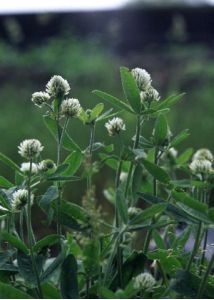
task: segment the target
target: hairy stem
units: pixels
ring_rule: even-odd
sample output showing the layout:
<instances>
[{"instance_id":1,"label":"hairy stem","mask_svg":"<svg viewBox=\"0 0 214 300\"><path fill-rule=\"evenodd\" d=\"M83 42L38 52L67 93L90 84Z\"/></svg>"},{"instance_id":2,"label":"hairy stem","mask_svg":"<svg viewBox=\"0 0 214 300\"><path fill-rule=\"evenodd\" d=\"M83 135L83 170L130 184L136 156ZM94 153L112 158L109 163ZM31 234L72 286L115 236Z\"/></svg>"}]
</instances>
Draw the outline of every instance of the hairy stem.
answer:
<instances>
[{"instance_id":1,"label":"hairy stem","mask_svg":"<svg viewBox=\"0 0 214 300\"><path fill-rule=\"evenodd\" d=\"M40 298L43 298L43 295L40 282L39 276L36 264L36 262L33 250L33 242L31 216L31 182L32 164L32 158L30 161L30 168L27 185L28 192L27 211L27 227L28 237L28 241L30 252L31 259L33 271L35 275L37 283L38 294Z\"/></svg>"}]
</instances>

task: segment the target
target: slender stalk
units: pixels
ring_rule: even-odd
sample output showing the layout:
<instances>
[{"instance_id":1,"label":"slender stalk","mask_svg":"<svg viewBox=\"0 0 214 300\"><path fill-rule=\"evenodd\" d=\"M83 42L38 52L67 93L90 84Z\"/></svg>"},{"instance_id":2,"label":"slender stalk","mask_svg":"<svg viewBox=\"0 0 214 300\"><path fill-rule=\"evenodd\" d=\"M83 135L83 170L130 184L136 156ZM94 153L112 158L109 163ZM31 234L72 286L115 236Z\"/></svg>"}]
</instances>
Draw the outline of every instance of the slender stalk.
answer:
<instances>
[{"instance_id":1,"label":"slender stalk","mask_svg":"<svg viewBox=\"0 0 214 300\"><path fill-rule=\"evenodd\" d=\"M214 252L209 263L206 271L202 279L198 290L197 297L199 299L203 296L204 290L205 289L209 274L210 274L212 267L214 263Z\"/></svg>"},{"instance_id":2,"label":"slender stalk","mask_svg":"<svg viewBox=\"0 0 214 300\"><path fill-rule=\"evenodd\" d=\"M24 222L23 221L24 213L23 209L22 209L19 216L19 226L20 228L19 229L21 240L24 241L24 229L23 231Z\"/></svg>"},{"instance_id":3,"label":"slender stalk","mask_svg":"<svg viewBox=\"0 0 214 300\"><path fill-rule=\"evenodd\" d=\"M188 271L190 271L191 267L191 265L198 250L200 243L200 238L202 226L202 222L199 222L198 229L197 229L195 241L193 249L188 263L186 269Z\"/></svg>"},{"instance_id":4,"label":"slender stalk","mask_svg":"<svg viewBox=\"0 0 214 300\"><path fill-rule=\"evenodd\" d=\"M38 272L34 255L33 250L33 239L32 232L31 213L31 181L32 163L32 158L30 161L30 168L27 185L28 192L27 211L27 224L28 240L30 252L31 259L33 271L35 275L37 283L38 294L40 298L43 298L43 295L40 282L39 276Z\"/></svg>"},{"instance_id":5,"label":"slender stalk","mask_svg":"<svg viewBox=\"0 0 214 300\"><path fill-rule=\"evenodd\" d=\"M95 124L93 124L91 125L90 138L89 145L88 156L90 167L92 163L92 153L94 140L95 134ZM90 193L91 190L92 182L91 169L87 177L87 189Z\"/></svg>"},{"instance_id":6,"label":"slender stalk","mask_svg":"<svg viewBox=\"0 0 214 300\"><path fill-rule=\"evenodd\" d=\"M61 132L59 120L59 111L58 111L56 120L57 126L58 139L57 144L57 167L59 166L61 157L61 151L63 138L68 124L69 119L67 116L62 130L62 132ZM57 234L61 235L62 233L62 231L60 221L60 212L62 193L62 188L59 181L58 183L57 181L58 193L59 195L57 201Z\"/></svg>"},{"instance_id":7,"label":"slender stalk","mask_svg":"<svg viewBox=\"0 0 214 300\"><path fill-rule=\"evenodd\" d=\"M201 276L203 268L203 263L204 265L206 251L208 236L208 229L206 229L205 232L203 246L202 255L200 263L199 274L199 276Z\"/></svg>"},{"instance_id":8,"label":"slender stalk","mask_svg":"<svg viewBox=\"0 0 214 300\"><path fill-rule=\"evenodd\" d=\"M139 114L137 117L136 128L135 140L133 145L133 149L136 149L138 147L139 143L140 136L141 124L142 126L141 122L141 118ZM132 176L133 166L134 168L134 164L135 163L131 162L128 173L127 180L125 188L125 198L127 197L129 188L130 182Z\"/></svg>"},{"instance_id":9,"label":"slender stalk","mask_svg":"<svg viewBox=\"0 0 214 300\"><path fill-rule=\"evenodd\" d=\"M152 235L152 228L148 230L144 244L144 249L143 251L146 256L147 253L149 248L150 242ZM156 196L157 196L157 181L154 177L153 179L153 195ZM156 148L155 151L154 164L157 165L158 163L158 148ZM156 221L155 217L153 217L150 225L153 225Z\"/></svg>"}]
</instances>

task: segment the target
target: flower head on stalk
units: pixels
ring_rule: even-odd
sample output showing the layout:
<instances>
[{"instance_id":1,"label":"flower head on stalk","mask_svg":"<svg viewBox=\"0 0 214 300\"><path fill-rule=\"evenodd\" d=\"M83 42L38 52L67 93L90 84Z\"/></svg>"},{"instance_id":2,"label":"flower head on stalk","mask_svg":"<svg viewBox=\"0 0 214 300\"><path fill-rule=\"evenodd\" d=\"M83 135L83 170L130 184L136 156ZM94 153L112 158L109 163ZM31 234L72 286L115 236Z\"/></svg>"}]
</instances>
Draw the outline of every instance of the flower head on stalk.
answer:
<instances>
[{"instance_id":1,"label":"flower head on stalk","mask_svg":"<svg viewBox=\"0 0 214 300\"><path fill-rule=\"evenodd\" d=\"M140 94L141 101L142 103L146 102L151 103L153 101L158 101L160 100L160 96L159 93L156 89L151 86L145 91L141 91Z\"/></svg>"},{"instance_id":2,"label":"flower head on stalk","mask_svg":"<svg viewBox=\"0 0 214 300\"><path fill-rule=\"evenodd\" d=\"M22 157L30 160L34 158L38 157L43 150L43 148L44 148L39 140L35 139L30 139L22 141L18 147L19 151L18 152Z\"/></svg>"},{"instance_id":3,"label":"flower head on stalk","mask_svg":"<svg viewBox=\"0 0 214 300\"><path fill-rule=\"evenodd\" d=\"M197 151L196 152L193 157L193 160L204 160L204 159L209 161L212 162L213 160L213 155L209 149L203 148L201 149L200 149Z\"/></svg>"},{"instance_id":4,"label":"flower head on stalk","mask_svg":"<svg viewBox=\"0 0 214 300\"><path fill-rule=\"evenodd\" d=\"M124 122L121 118L115 117L113 119L108 121L105 125L110 136L114 136L115 134L119 134L121 130L126 130L126 128Z\"/></svg>"},{"instance_id":5,"label":"flower head on stalk","mask_svg":"<svg viewBox=\"0 0 214 300\"><path fill-rule=\"evenodd\" d=\"M54 75L49 81L46 86L46 91L50 96L54 98L63 97L68 94L70 90L70 86L67 80L63 79L62 77L58 75Z\"/></svg>"},{"instance_id":6,"label":"flower head on stalk","mask_svg":"<svg viewBox=\"0 0 214 300\"><path fill-rule=\"evenodd\" d=\"M205 159L196 159L192 161L189 166L192 173L197 175L198 174L202 174L207 175L211 173L212 171L212 164L209 160Z\"/></svg>"},{"instance_id":7,"label":"flower head on stalk","mask_svg":"<svg viewBox=\"0 0 214 300\"><path fill-rule=\"evenodd\" d=\"M151 81L152 82L150 74L144 69L138 68L133 68L131 72L136 82L139 89L139 90L144 91L148 89L151 85Z\"/></svg>"},{"instance_id":8,"label":"flower head on stalk","mask_svg":"<svg viewBox=\"0 0 214 300\"><path fill-rule=\"evenodd\" d=\"M151 274L147 273L142 273L138 275L134 278L134 283L133 285L135 289L149 291L147 292L152 292L156 284L156 282L154 278Z\"/></svg>"},{"instance_id":9,"label":"flower head on stalk","mask_svg":"<svg viewBox=\"0 0 214 300\"><path fill-rule=\"evenodd\" d=\"M29 174L30 170L30 162L25 162L21 164L21 169L20 167L21 172L26 173L24 174ZM38 173L38 168L37 164L33 163L31 165L31 174L33 174L33 175Z\"/></svg>"},{"instance_id":10,"label":"flower head on stalk","mask_svg":"<svg viewBox=\"0 0 214 300\"><path fill-rule=\"evenodd\" d=\"M61 112L62 116L69 117L77 117L79 114L81 110L81 106L78 99L72 98L64 100L63 100L61 104Z\"/></svg>"},{"instance_id":11,"label":"flower head on stalk","mask_svg":"<svg viewBox=\"0 0 214 300\"><path fill-rule=\"evenodd\" d=\"M11 207L13 212L15 212L19 211L27 204L28 198L28 191L25 189L20 189L13 193L11 203ZM31 193L31 202L33 201L34 197L33 193L32 195Z\"/></svg>"},{"instance_id":12,"label":"flower head on stalk","mask_svg":"<svg viewBox=\"0 0 214 300\"><path fill-rule=\"evenodd\" d=\"M48 102L50 99L50 95L48 93L44 92L36 92L32 94L32 98L31 99L33 103L37 106L41 108L43 104L48 103Z\"/></svg>"}]
</instances>

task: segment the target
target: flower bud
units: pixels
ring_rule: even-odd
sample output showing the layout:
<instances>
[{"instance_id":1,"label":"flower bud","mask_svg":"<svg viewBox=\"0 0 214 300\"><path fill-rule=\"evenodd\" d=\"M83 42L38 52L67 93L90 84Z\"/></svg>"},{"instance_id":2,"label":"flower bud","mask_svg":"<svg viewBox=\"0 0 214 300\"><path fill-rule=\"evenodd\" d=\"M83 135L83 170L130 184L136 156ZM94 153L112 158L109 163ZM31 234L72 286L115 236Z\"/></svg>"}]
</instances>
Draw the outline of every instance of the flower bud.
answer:
<instances>
[{"instance_id":1,"label":"flower bud","mask_svg":"<svg viewBox=\"0 0 214 300\"><path fill-rule=\"evenodd\" d=\"M56 98L60 97L60 98L68 94L70 90L70 87L68 81L64 79L60 76L58 75L54 75L47 84L46 87L46 91L51 97Z\"/></svg>"},{"instance_id":2,"label":"flower bud","mask_svg":"<svg viewBox=\"0 0 214 300\"><path fill-rule=\"evenodd\" d=\"M81 108L80 104L78 100L78 99L71 98L69 99L63 100L61 106L61 113L63 116L70 117L75 117L79 115Z\"/></svg>"},{"instance_id":3,"label":"flower bud","mask_svg":"<svg viewBox=\"0 0 214 300\"><path fill-rule=\"evenodd\" d=\"M24 158L29 159L29 160L39 156L39 155L43 150L44 147L41 144L39 140L35 139L30 139L28 140L24 140L18 147L19 151L17 152Z\"/></svg>"},{"instance_id":4,"label":"flower bud","mask_svg":"<svg viewBox=\"0 0 214 300\"><path fill-rule=\"evenodd\" d=\"M151 85L151 81L152 82L150 74L144 69L139 68L135 68L134 70L133 68L131 72L136 82L139 89L139 90L144 91L148 89Z\"/></svg>"},{"instance_id":5,"label":"flower bud","mask_svg":"<svg viewBox=\"0 0 214 300\"><path fill-rule=\"evenodd\" d=\"M121 130L125 130L126 128L124 123L122 119L117 117L113 118L113 119L108 121L105 125L110 136L112 136L116 134L119 134Z\"/></svg>"},{"instance_id":6,"label":"flower bud","mask_svg":"<svg viewBox=\"0 0 214 300\"><path fill-rule=\"evenodd\" d=\"M151 86L145 91L141 91L140 96L142 104L144 102L152 103L150 102L154 101L159 101L160 99L160 98L159 94L157 90Z\"/></svg>"},{"instance_id":7,"label":"flower bud","mask_svg":"<svg viewBox=\"0 0 214 300\"><path fill-rule=\"evenodd\" d=\"M38 165L38 170L41 172L51 172L51 173L56 171L56 164L52 161L53 160L48 159L41 161Z\"/></svg>"},{"instance_id":8,"label":"flower bud","mask_svg":"<svg viewBox=\"0 0 214 300\"><path fill-rule=\"evenodd\" d=\"M50 99L50 95L48 93L44 92L36 92L32 94L32 98L31 99L33 103L37 106L41 108L43 104L48 102Z\"/></svg>"}]
</instances>

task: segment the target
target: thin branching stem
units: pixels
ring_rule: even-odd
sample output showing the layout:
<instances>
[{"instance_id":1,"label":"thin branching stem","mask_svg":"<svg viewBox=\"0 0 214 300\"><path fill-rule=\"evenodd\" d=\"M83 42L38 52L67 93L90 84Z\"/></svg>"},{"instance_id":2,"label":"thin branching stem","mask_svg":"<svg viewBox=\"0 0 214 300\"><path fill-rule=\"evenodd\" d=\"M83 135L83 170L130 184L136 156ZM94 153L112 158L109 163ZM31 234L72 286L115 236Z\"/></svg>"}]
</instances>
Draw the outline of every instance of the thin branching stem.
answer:
<instances>
[{"instance_id":1,"label":"thin branching stem","mask_svg":"<svg viewBox=\"0 0 214 300\"><path fill-rule=\"evenodd\" d=\"M209 275L212 269L212 267L214 263L214 252L209 263L202 279L198 290L197 297L199 299L203 296L204 290L205 290L208 278Z\"/></svg>"}]
</instances>

